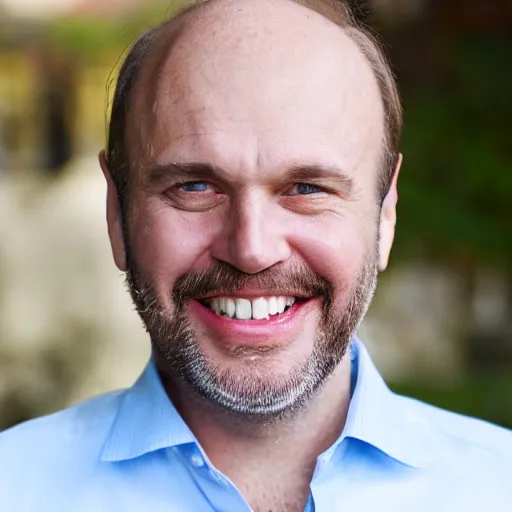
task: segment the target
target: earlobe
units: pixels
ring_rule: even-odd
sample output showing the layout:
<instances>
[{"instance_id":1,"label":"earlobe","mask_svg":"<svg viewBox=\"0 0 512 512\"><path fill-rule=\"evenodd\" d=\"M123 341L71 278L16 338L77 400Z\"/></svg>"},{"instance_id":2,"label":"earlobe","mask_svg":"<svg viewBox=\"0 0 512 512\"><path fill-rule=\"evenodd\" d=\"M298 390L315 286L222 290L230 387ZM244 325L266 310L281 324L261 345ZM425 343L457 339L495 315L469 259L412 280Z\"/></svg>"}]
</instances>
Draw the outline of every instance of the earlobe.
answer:
<instances>
[{"instance_id":1,"label":"earlobe","mask_svg":"<svg viewBox=\"0 0 512 512\"><path fill-rule=\"evenodd\" d=\"M399 154L389 189L383 203L381 208L380 219L379 246L378 269L382 273L387 267L392 246L394 241L396 221L396 207L398 200L398 194L397 181L403 158L401 153Z\"/></svg>"},{"instance_id":2,"label":"earlobe","mask_svg":"<svg viewBox=\"0 0 512 512\"><path fill-rule=\"evenodd\" d=\"M99 154L99 162L107 183L107 193L106 216L108 229L108 233L111 245L113 255L116 266L123 272L127 270L126 259L126 255L123 232L123 220L116 186L112 178L106 159L105 151L103 149Z\"/></svg>"}]
</instances>

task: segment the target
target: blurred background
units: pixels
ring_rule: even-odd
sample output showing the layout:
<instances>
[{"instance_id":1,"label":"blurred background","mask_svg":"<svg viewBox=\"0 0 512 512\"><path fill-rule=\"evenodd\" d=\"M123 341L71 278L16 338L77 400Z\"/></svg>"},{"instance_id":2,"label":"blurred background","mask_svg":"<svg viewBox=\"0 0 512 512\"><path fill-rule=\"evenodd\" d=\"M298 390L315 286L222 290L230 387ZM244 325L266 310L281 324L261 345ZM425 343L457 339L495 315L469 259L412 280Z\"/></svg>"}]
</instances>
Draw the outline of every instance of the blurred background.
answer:
<instances>
[{"instance_id":1,"label":"blurred background","mask_svg":"<svg viewBox=\"0 0 512 512\"><path fill-rule=\"evenodd\" d=\"M406 159L401 175L398 232L390 269L381 278L377 297L360 333L392 388L443 407L512 427L512 0L374 0L372 24L384 36L396 69L405 107L405 124L402 148ZM120 57L135 36L180 6L177 0L0 0L0 430L107 390L132 384L149 357L149 343L124 287L123 277L112 263L105 224L105 184L95 157L104 144L106 110Z\"/></svg>"}]
</instances>

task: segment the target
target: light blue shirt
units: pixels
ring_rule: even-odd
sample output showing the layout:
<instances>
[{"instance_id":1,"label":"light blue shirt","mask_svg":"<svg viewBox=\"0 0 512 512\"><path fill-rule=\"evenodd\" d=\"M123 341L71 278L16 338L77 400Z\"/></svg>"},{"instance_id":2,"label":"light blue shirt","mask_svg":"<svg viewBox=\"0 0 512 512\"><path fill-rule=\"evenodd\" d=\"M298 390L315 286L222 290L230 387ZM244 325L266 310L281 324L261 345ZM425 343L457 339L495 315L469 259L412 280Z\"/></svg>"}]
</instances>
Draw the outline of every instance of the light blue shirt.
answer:
<instances>
[{"instance_id":1,"label":"light blue shirt","mask_svg":"<svg viewBox=\"0 0 512 512\"><path fill-rule=\"evenodd\" d=\"M142 375L130 389L106 394L52 415L24 423L0 434L0 512L170 512L243 512L251 510L244 498L232 483L212 466L203 450L166 395L151 360ZM337 442L319 457L311 485L311 497L307 509L317 512L340 511L354 512L383 511L431 512L512 511L512 434L506 430L481 421L446 412L414 400L395 395L386 386L362 344L356 341L353 346L353 391L345 427Z\"/></svg>"}]
</instances>

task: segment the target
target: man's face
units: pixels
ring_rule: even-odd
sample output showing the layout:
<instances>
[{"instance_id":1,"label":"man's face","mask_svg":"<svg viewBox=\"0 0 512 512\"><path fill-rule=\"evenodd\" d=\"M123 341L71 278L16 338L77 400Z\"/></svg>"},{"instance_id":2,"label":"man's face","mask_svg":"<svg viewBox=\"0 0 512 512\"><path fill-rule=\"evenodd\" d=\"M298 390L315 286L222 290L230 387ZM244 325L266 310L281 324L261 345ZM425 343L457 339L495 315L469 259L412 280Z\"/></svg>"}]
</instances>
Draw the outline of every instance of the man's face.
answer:
<instances>
[{"instance_id":1,"label":"man's face","mask_svg":"<svg viewBox=\"0 0 512 512\"><path fill-rule=\"evenodd\" d=\"M383 136L383 112L377 85L367 62L351 40L335 25L296 4L238 3L237 12L206 15L192 23L165 58L155 59L139 80L129 119L128 142L140 150L140 158L133 157L134 174L128 224L128 280L134 301L149 332L158 359L166 361L166 371L180 377L205 398L238 413L258 415L276 414L304 403L338 365L369 304L376 282L380 208L375 194ZM237 27L219 23L219 17L236 16Z\"/></svg>"}]
</instances>

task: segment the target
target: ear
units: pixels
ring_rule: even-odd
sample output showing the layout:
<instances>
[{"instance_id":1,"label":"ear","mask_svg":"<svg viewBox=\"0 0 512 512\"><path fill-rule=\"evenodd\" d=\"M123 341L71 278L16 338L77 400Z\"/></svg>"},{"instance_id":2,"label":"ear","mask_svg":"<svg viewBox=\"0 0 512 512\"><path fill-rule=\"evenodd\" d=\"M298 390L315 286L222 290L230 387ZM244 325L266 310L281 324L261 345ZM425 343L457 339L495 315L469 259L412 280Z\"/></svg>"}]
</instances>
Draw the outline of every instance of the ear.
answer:
<instances>
[{"instance_id":1,"label":"ear","mask_svg":"<svg viewBox=\"0 0 512 512\"><path fill-rule=\"evenodd\" d=\"M126 259L126 254L123 234L122 215L116 186L109 171L104 150L99 153L99 162L107 183L107 195L106 214L108 229L108 233L111 245L113 255L116 266L123 272L127 270Z\"/></svg>"},{"instance_id":2,"label":"ear","mask_svg":"<svg viewBox=\"0 0 512 512\"><path fill-rule=\"evenodd\" d=\"M396 207L398 200L398 196L397 181L403 158L402 154L399 154L389 189L381 208L380 219L380 232L379 247L378 270L382 273L387 267L390 254L394 239L396 222Z\"/></svg>"}]
</instances>

